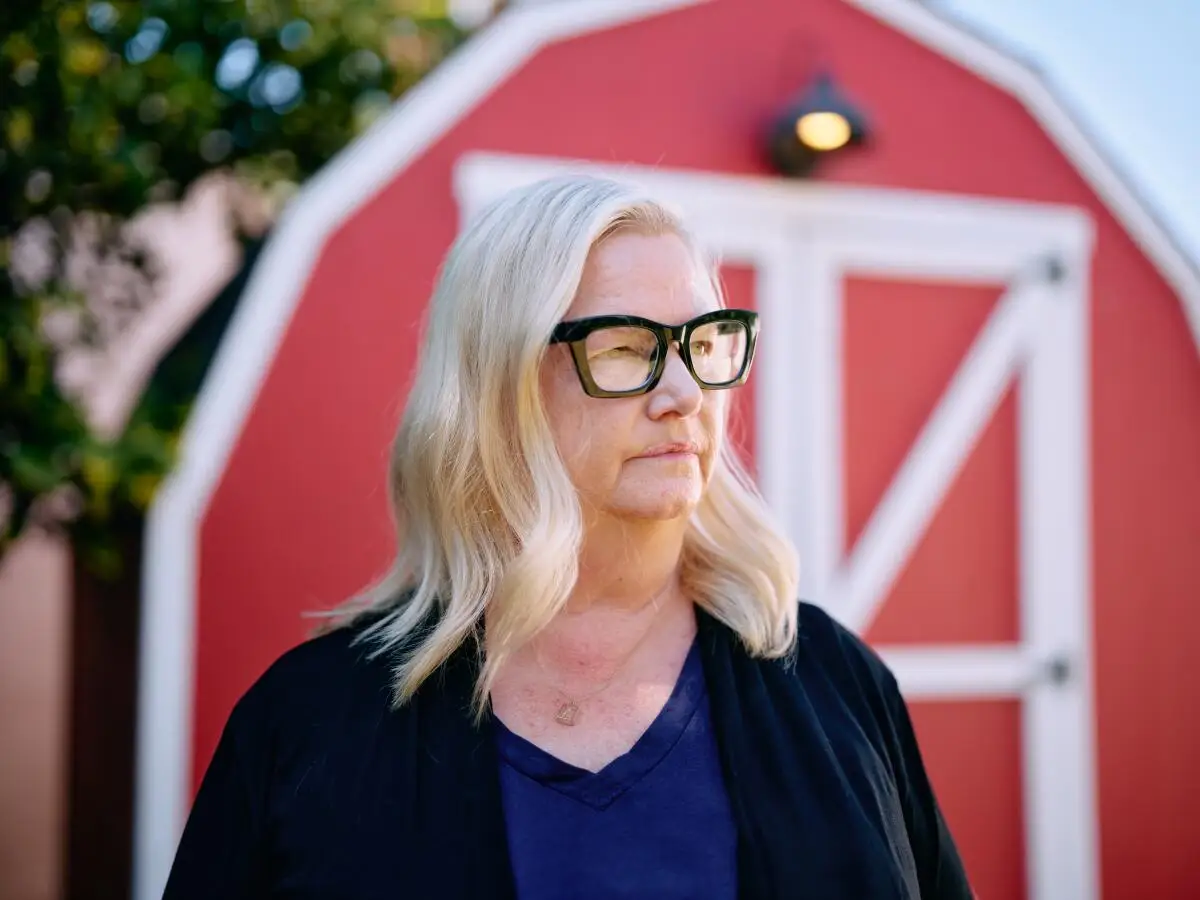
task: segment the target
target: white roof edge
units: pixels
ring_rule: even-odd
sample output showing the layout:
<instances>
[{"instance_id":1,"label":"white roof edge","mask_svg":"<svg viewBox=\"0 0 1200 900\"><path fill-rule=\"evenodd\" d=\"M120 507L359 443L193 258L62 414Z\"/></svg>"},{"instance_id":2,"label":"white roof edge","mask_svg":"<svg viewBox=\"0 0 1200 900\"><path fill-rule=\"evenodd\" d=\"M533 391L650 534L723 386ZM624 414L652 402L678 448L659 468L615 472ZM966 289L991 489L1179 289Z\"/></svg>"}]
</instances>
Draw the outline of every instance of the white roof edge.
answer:
<instances>
[{"instance_id":1,"label":"white roof edge","mask_svg":"<svg viewBox=\"0 0 1200 900\"><path fill-rule=\"evenodd\" d=\"M1195 342L1200 352L1200 266L1182 249L1168 229L1101 150L1040 74L1023 62L944 15L915 0L843 0L956 63L1018 99L1122 225L1134 242L1154 265L1178 297Z\"/></svg>"}]
</instances>

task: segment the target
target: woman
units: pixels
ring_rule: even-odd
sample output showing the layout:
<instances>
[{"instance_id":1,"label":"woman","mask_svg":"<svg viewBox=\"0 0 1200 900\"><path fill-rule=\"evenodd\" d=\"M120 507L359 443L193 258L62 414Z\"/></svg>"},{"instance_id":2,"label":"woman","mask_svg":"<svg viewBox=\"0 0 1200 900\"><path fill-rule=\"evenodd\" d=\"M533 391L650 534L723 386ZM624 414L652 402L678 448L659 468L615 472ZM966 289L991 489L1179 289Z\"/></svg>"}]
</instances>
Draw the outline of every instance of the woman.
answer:
<instances>
[{"instance_id":1,"label":"woman","mask_svg":"<svg viewBox=\"0 0 1200 900\"><path fill-rule=\"evenodd\" d=\"M451 248L434 294L423 352L391 459L391 492L400 539L397 561L381 584L339 612L332 629L279 659L236 705L198 794L166 890L169 898L776 898L966 898L971 893L926 776L907 713L892 675L867 647L814 606L796 603L797 556L745 474L726 438L729 390L746 381L759 327L754 313L724 309L717 281L681 221L651 197L603 179L554 179L510 194L483 213Z\"/></svg>"}]
</instances>

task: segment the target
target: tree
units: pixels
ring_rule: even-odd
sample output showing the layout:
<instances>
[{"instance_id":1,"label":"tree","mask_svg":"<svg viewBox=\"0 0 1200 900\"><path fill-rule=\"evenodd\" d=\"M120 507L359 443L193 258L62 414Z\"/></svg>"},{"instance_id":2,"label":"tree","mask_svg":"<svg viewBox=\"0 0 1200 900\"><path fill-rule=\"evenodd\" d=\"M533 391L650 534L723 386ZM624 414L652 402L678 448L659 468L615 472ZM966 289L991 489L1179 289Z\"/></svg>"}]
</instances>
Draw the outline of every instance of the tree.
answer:
<instances>
[{"instance_id":1,"label":"tree","mask_svg":"<svg viewBox=\"0 0 1200 900\"><path fill-rule=\"evenodd\" d=\"M82 348L100 351L152 301L159 273L153 253L128 222L150 203L178 198L213 171L229 172L239 186L278 205L459 43L464 35L437 0L27 0L0 8L0 377L0 508L0 556L27 527L63 529L91 567L112 572L121 558L112 534L122 523L137 522L169 464L192 397L151 394L116 435L96 433L78 389L63 377L65 362ZM229 227L245 232L248 223L236 217Z\"/></svg>"}]
</instances>

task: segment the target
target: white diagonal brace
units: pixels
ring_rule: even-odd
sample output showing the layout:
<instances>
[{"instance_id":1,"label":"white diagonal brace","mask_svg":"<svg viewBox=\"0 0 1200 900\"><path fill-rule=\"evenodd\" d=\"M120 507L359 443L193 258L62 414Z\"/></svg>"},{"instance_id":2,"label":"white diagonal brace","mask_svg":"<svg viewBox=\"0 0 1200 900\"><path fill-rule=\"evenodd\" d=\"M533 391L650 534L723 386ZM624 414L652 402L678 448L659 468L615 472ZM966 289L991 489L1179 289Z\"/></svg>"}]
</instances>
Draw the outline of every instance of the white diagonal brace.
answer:
<instances>
[{"instance_id":1,"label":"white diagonal brace","mask_svg":"<svg viewBox=\"0 0 1200 900\"><path fill-rule=\"evenodd\" d=\"M829 611L851 629L862 634L870 625L895 580L924 533L984 427L989 422L1027 351L1040 306L1046 295L1041 283L1031 278L1016 281L997 304L875 510L844 566L834 579L829 597Z\"/></svg>"}]
</instances>

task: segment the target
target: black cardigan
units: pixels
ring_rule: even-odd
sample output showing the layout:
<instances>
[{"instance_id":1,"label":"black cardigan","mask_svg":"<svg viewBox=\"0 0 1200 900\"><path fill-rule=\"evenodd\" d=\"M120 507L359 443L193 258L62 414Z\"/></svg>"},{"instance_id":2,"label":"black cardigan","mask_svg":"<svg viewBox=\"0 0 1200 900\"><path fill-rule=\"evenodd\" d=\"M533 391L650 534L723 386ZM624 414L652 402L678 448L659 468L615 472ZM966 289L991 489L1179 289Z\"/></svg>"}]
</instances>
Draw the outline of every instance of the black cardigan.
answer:
<instances>
[{"instance_id":1,"label":"black cardigan","mask_svg":"<svg viewBox=\"0 0 1200 900\"><path fill-rule=\"evenodd\" d=\"M389 710L390 669L386 660L367 661L363 645L351 645L352 632L339 631L308 642L282 656L236 704L202 784L180 844L165 898L445 898L514 898L492 727L473 728L468 709L476 669L475 654L465 647L399 711ZM698 611L699 635L718 745L738 835L739 897L817 900L966 900L971 897L965 873L928 782L908 714L893 677L872 650L816 607L801 604L798 650L789 661L753 660L726 627Z\"/></svg>"}]
</instances>

